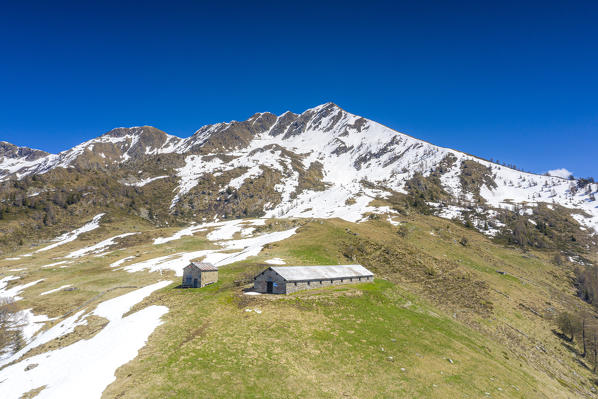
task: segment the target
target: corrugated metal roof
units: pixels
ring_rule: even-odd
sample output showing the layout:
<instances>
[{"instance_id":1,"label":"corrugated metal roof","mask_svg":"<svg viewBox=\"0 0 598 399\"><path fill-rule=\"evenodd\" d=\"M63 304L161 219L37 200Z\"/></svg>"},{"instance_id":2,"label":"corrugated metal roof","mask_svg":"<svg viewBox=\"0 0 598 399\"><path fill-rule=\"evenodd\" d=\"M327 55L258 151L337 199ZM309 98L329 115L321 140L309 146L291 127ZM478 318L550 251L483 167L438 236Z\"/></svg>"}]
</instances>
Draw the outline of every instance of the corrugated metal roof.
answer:
<instances>
[{"instance_id":1,"label":"corrugated metal roof","mask_svg":"<svg viewBox=\"0 0 598 399\"><path fill-rule=\"evenodd\" d=\"M296 281L319 280L358 277L362 277L373 276L373 273L364 267L356 264L357 265L341 265L319 266L294 266L272 267L270 268L277 273L287 281Z\"/></svg>"},{"instance_id":2,"label":"corrugated metal roof","mask_svg":"<svg viewBox=\"0 0 598 399\"><path fill-rule=\"evenodd\" d=\"M218 271L218 270L215 266L210 263L202 262L192 262L191 264L197 267L202 271Z\"/></svg>"}]
</instances>

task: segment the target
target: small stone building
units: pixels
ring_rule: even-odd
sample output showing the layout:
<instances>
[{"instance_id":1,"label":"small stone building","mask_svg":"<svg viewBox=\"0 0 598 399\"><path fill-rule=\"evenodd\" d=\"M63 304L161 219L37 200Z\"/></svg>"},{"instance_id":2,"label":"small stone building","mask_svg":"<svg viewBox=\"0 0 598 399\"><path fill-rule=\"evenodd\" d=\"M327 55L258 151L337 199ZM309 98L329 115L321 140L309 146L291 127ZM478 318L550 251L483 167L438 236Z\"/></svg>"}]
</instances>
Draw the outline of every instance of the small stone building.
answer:
<instances>
[{"instance_id":1,"label":"small stone building","mask_svg":"<svg viewBox=\"0 0 598 399\"><path fill-rule=\"evenodd\" d=\"M270 267L259 274L254 278L254 289L258 292L262 293L287 294L302 290L318 288L326 286L373 281L373 273L367 269L360 265L333 265L329 266L292 266Z\"/></svg>"},{"instance_id":2,"label":"small stone building","mask_svg":"<svg viewBox=\"0 0 598 399\"><path fill-rule=\"evenodd\" d=\"M183 269L183 273L182 288L199 288L218 281L218 270L213 264L202 262L192 262Z\"/></svg>"}]
</instances>

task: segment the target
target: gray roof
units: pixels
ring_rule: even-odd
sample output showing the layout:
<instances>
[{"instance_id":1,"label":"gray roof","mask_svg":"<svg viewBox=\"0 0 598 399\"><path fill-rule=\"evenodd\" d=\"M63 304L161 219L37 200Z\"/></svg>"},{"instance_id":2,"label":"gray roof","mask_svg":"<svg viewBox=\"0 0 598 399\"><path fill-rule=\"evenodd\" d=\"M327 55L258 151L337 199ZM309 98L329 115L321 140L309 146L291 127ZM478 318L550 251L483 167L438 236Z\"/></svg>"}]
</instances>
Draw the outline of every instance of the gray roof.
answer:
<instances>
[{"instance_id":1,"label":"gray roof","mask_svg":"<svg viewBox=\"0 0 598 399\"><path fill-rule=\"evenodd\" d=\"M191 262L190 266L192 265L198 268L202 271L218 271L218 270L213 264L205 262Z\"/></svg>"},{"instance_id":2,"label":"gray roof","mask_svg":"<svg viewBox=\"0 0 598 399\"><path fill-rule=\"evenodd\" d=\"M360 265L341 265L319 266L291 266L273 267L269 268L277 273L287 281L296 281L319 280L358 277L366 277L373 276L372 272Z\"/></svg>"}]
</instances>

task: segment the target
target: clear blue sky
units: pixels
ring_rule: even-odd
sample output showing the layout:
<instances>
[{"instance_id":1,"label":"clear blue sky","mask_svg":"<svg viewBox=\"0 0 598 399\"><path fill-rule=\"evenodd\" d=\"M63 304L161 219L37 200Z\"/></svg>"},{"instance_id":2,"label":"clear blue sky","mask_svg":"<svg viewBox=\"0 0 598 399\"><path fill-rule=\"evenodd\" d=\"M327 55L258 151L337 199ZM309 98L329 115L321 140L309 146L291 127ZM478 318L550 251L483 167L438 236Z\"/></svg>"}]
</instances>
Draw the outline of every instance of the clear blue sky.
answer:
<instances>
[{"instance_id":1,"label":"clear blue sky","mask_svg":"<svg viewBox=\"0 0 598 399\"><path fill-rule=\"evenodd\" d=\"M578 176L598 176L598 2L519 2L390 2L315 2L215 3L164 1L155 3L103 2L93 5L82 2L4 2L0 16L0 139L56 153L119 126L151 125L184 138L203 125L220 121L243 120L260 111L300 111L331 100L345 109L430 142L506 162L536 172L565 167Z\"/></svg>"}]
</instances>

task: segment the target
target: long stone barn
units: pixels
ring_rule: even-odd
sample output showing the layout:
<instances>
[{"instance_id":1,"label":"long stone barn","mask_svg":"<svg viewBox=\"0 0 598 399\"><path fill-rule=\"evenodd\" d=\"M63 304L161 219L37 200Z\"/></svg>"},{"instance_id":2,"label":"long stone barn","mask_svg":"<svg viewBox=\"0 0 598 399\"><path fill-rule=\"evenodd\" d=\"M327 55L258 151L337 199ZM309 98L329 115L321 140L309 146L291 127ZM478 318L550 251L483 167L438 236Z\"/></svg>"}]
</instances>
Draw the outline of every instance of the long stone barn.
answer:
<instances>
[{"instance_id":1,"label":"long stone barn","mask_svg":"<svg viewBox=\"0 0 598 399\"><path fill-rule=\"evenodd\" d=\"M254 278L254 290L261 293L284 294L289 294L297 291L335 285L373 281L374 276L372 272L360 265L333 265L329 266L292 266L270 267L263 271Z\"/></svg>"}]
</instances>

